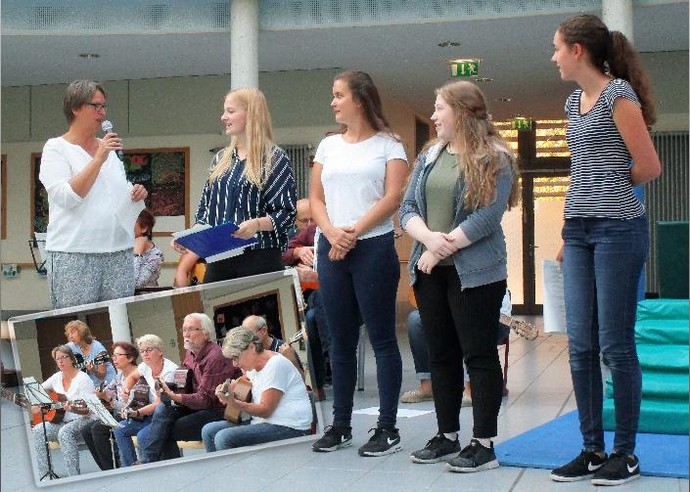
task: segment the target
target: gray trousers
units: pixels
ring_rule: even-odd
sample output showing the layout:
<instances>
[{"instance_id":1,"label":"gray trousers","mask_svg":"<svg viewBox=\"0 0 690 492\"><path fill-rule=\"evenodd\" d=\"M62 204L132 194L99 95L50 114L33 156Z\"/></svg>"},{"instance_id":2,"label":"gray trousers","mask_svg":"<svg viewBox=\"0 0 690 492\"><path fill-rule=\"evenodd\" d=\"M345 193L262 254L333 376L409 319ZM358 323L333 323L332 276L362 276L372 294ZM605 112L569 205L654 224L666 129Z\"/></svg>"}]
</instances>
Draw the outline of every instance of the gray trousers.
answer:
<instances>
[{"instance_id":1,"label":"gray trousers","mask_svg":"<svg viewBox=\"0 0 690 492\"><path fill-rule=\"evenodd\" d=\"M103 301L125 297L134 295L135 281L133 250L129 249L111 253L83 253L47 252L47 259L46 264L51 305L56 309Z\"/></svg>"}]
</instances>

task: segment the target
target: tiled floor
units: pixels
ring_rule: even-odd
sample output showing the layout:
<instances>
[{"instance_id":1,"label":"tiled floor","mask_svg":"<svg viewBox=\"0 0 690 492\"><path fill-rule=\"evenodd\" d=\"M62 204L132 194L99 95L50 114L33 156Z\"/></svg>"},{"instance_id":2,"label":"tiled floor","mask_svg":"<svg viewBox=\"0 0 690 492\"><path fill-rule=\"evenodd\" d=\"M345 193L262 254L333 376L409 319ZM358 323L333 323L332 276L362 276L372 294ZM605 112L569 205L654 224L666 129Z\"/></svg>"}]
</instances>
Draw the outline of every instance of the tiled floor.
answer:
<instances>
[{"instance_id":1,"label":"tiled floor","mask_svg":"<svg viewBox=\"0 0 690 492\"><path fill-rule=\"evenodd\" d=\"M313 439L259 450L211 457L200 450L185 451L186 458L159 466L142 466L114 472L99 472L87 451L81 453L82 476L41 484L51 485L50 490L69 490L75 492L162 490L170 491L205 490L332 492L343 490L380 491L415 491L426 490L571 492L596 489L588 481L560 484L551 481L547 470L502 467L497 469L468 475L447 472L442 465L417 465L408 461L409 452L421 448L436 431L434 414L430 413L421 416L399 419L399 426L405 448L403 452L380 458L360 458L356 448L367 439L369 428L375 425L376 416L355 415L353 419L353 446L333 453L314 453L309 449ZM499 419L499 443L574 409L569 373L565 337L558 335L542 335L533 342L511 335L508 385L510 392L504 400ZM2 470L1 481L2 491L23 491L36 489L26 442L26 433L19 409L3 399L1 421ZM615 490L655 492L688 492L688 480L644 477ZM356 409L376 407L377 399L373 354L369 348L365 368L365 389L356 393ZM403 390L415 387L414 369L402 322L398 331L404 362ZM468 443L471 431L471 409L461 410L461 442ZM418 410L432 410L432 401L400 407ZM60 475L63 466L59 451L54 453L56 470ZM326 422L330 417L330 406L328 400L322 407ZM573 448L573 455L580 451Z\"/></svg>"}]
</instances>

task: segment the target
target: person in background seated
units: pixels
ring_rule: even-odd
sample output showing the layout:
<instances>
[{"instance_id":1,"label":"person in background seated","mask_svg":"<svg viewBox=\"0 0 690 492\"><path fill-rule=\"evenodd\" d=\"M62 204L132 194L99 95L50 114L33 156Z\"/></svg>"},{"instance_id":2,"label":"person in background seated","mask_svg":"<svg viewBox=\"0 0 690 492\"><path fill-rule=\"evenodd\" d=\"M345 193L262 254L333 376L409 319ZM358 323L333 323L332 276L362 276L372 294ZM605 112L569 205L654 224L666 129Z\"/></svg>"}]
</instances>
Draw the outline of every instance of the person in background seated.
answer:
<instances>
[{"instance_id":1,"label":"person in background seated","mask_svg":"<svg viewBox=\"0 0 690 492\"><path fill-rule=\"evenodd\" d=\"M297 215L295 222L297 228L297 232L288 242L287 250L282 254L282 261L285 266L293 266L302 265L313 268L314 264L314 238L316 230L316 226L311 217L309 201L306 197L296 202Z\"/></svg>"},{"instance_id":2,"label":"person in background seated","mask_svg":"<svg viewBox=\"0 0 690 492\"><path fill-rule=\"evenodd\" d=\"M173 282L173 287L185 287L198 284L203 283L204 279L203 271L205 271L206 262L193 252L189 251L187 253L180 256Z\"/></svg>"},{"instance_id":3,"label":"person in background seated","mask_svg":"<svg viewBox=\"0 0 690 492\"><path fill-rule=\"evenodd\" d=\"M94 338L88 325L82 321L78 320L74 320L66 323L64 332L68 341L67 345L75 355L75 360L82 358L86 364L83 369L90 377L95 387L97 387L103 382L108 383L114 379L115 375L115 369L111 362L105 346L100 342Z\"/></svg>"},{"instance_id":4,"label":"person in background seated","mask_svg":"<svg viewBox=\"0 0 690 492\"><path fill-rule=\"evenodd\" d=\"M67 345L59 345L52 350L52 356L57 365L58 371L41 384L46 391L53 391L66 398L64 417L61 422L55 423L45 420L45 432L49 441L58 440L65 464L69 476L79 475L80 471L78 443L81 437L80 433L82 429L90 424L92 416L86 405L80 406L78 402L89 396L93 395L95 389L92 381L85 373L74 367L76 360L72 351ZM48 459L44 438L44 423L35 425L32 429L32 441L37 458L39 475L43 477L49 472ZM38 407L32 407L32 411L36 414L40 411Z\"/></svg>"},{"instance_id":5,"label":"person in background seated","mask_svg":"<svg viewBox=\"0 0 690 492\"><path fill-rule=\"evenodd\" d=\"M401 397L401 403L416 403L433 400L429 358L429 344L423 329L418 309L409 314L407 321L408 338L413 358L416 376L419 381L419 387L404 393ZM463 407L472 406L471 387L468 373L463 361L465 381L462 403ZM504 344L510 333L510 328L500 322L498 334L497 345ZM509 291L505 292L501 313L510 317L512 309Z\"/></svg>"},{"instance_id":6,"label":"person in background seated","mask_svg":"<svg viewBox=\"0 0 690 492\"><path fill-rule=\"evenodd\" d=\"M265 349L280 353L292 362L302 377L304 378L304 368L297 354L293 348L283 340L277 337L270 335L266 320L262 316L250 315L245 318L242 322L242 326L256 334L262 342Z\"/></svg>"},{"instance_id":7,"label":"person in background seated","mask_svg":"<svg viewBox=\"0 0 690 492\"><path fill-rule=\"evenodd\" d=\"M141 398L137 405L145 403L125 416L129 417L122 428L115 429L114 434L119 449L121 466L130 466L138 461L132 438L136 434L139 447L143 447L148 438L148 427L151 422L153 413L160 402L160 395L156 388L156 380L161 379L168 381L172 379L172 374L179 367L174 362L164 357L163 342L161 338L153 334L147 334L137 338L136 343L142 356L142 361L129 376L126 381L124 391L129 397L128 401L132 401L137 391L144 392L146 396Z\"/></svg>"},{"instance_id":8,"label":"person in background seated","mask_svg":"<svg viewBox=\"0 0 690 492\"><path fill-rule=\"evenodd\" d=\"M160 460L180 457L180 453L176 440L186 440L197 441L201 439L201 429L207 423L223 418L223 405L215 395L216 387L231 377L238 377L242 373L224 358L220 348L215 342L215 329L212 321L205 313L191 313L184 318L182 330L186 352L182 366L193 371L192 390L190 394L174 393L163 379L158 379L162 392L171 402L156 406L148 432L147 437L142 449L142 462L155 462Z\"/></svg>"},{"instance_id":9,"label":"person in background seated","mask_svg":"<svg viewBox=\"0 0 690 492\"><path fill-rule=\"evenodd\" d=\"M120 341L113 343L112 360L117 372L116 377L103 388L96 388L95 393L110 410L117 420L121 419L120 413L127 405L127 398L123 391L127 377L136 370L139 352L135 346L127 342ZM99 420L94 420L81 430L81 435L95 460L101 470L109 470L120 466L118 447L114 443L111 449L111 427L104 424Z\"/></svg>"},{"instance_id":10,"label":"person in background seated","mask_svg":"<svg viewBox=\"0 0 690 492\"><path fill-rule=\"evenodd\" d=\"M241 369L252 383L252 402L245 402L233 398L233 403L243 412L251 416L250 425L237 425L225 420L208 423L202 428L202 438L207 452L258 444L308 435L311 431L313 417L312 407L302 377L291 362L275 351L267 350L259 336L251 330L243 327L237 327L229 331L224 340L222 352L224 356L232 360L233 365ZM216 395L221 402L227 403L230 397L223 390L223 384L216 387ZM228 388L231 395L235 384L233 380Z\"/></svg>"},{"instance_id":11,"label":"person in background seated","mask_svg":"<svg viewBox=\"0 0 690 492\"><path fill-rule=\"evenodd\" d=\"M147 209L143 209L139 215L134 227L135 235L134 246L133 251L134 255L135 287L138 289L148 287L157 287L162 265L164 259L162 251L152 242L152 231L155 224L155 216Z\"/></svg>"}]
</instances>

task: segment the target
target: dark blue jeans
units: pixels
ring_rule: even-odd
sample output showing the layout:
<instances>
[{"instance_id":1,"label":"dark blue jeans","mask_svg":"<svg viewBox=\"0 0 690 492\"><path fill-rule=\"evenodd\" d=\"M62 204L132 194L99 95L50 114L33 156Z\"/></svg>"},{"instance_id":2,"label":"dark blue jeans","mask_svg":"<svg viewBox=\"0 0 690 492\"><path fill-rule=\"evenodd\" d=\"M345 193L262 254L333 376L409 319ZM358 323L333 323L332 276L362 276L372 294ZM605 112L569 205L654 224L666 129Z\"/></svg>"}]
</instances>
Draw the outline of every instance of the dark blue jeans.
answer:
<instances>
[{"instance_id":1,"label":"dark blue jeans","mask_svg":"<svg viewBox=\"0 0 690 492\"><path fill-rule=\"evenodd\" d=\"M646 216L629 220L582 218L566 220L562 234L564 240L563 273L571 373L578 410L584 449L590 451L603 451L605 446L602 420L603 388L600 361L600 352L604 362L611 370L616 423L614 450L628 455L634 452L641 400L641 373L635 345L634 332L637 305L638 283L648 250L648 229Z\"/></svg>"},{"instance_id":2,"label":"dark blue jeans","mask_svg":"<svg viewBox=\"0 0 690 492\"><path fill-rule=\"evenodd\" d=\"M140 432L144 441L141 445L142 462L146 463L181 457L176 440L196 441L201 440L201 430L204 425L212 421L221 420L223 416L223 409L217 409L191 410L185 406L166 404L159 404L154 411L150 425L143 428Z\"/></svg>"},{"instance_id":3,"label":"dark blue jeans","mask_svg":"<svg viewBox=\"0 0 690 492\"><path fill-rule=\"evenodd\" d=\"M397 288L400 274L400 268L391 233L359 241L343 260L332 261L327 257L331 247L324 235L320 236L318 247L318 268L321 298L326 314L331 340L330 350L333 384L333 424L337 426L350 426L357 372L357 362L356 353L359 336L360 316L366 326L377 364L377 378L380 400L378 425L382 427L394 427L402 378L402 363L395 332L395 312Z\"/></svg>"},{"instance_id":4,"label":"dark blue jeans","mask_svg":"<svg viewBox=\"0 0 690 492\"><path fill-rule=\"evenodd\" d=\"M321 299L321 294L319 289L311 292L308 298L308 309L306 313L306 321L307 335L309 343L309 349L314 375L314 381L316 389L321 389L325 386L326 372L326 356L330 357L330 335L326 317Z\"/></svg>"}]
</instances>

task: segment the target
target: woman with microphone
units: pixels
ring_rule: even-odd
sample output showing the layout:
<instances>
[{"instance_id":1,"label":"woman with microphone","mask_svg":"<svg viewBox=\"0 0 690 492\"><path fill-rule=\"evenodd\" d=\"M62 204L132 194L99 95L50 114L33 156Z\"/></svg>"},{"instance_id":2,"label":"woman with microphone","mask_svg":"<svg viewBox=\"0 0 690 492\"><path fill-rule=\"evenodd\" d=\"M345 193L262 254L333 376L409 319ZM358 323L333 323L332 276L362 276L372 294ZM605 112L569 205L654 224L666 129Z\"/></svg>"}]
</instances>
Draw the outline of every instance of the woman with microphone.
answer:
<instances>
[{"instance_id":1,"label":"woman with microphone","mask_svg":"<svg viewBox=\"0 0 690 492\"><path fill-rule=\"evenodd\" d=\"M90 80L77 80L68 85L62 107L69 126L66 134L48 140L43 148L39 177L48 194L49 216L46 244L48 283L52 306L56 309L134 295L134 268L132 260L134 239L133 224L126 223L117 214L130 201L135 202L146 199L147 191L142 185L131 185L126 179L123 164L115 152L122 149L121 137L111 131L99 139L94 135L101 130L107 110L106 93L102 85Z\"/></svg>"}]
</instances>

